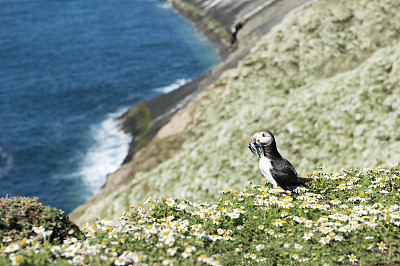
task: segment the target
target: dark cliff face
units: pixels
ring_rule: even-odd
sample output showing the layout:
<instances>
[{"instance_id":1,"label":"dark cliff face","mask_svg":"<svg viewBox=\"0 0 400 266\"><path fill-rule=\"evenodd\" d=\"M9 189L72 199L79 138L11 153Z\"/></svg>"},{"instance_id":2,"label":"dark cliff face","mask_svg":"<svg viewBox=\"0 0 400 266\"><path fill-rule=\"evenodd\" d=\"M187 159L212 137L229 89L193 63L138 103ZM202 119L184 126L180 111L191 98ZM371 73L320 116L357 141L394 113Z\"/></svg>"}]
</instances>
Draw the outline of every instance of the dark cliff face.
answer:
<instances>
[{"instance_id":1,"label":"dark cliff face","mask_svg":"<svg viewBox=\"0 0 400 266\"><path fill-rule=\"evenodd\" d=\"M157 133L177 112L188 104L194 97L208 86L216 81L225 70L235 67L238 61L248 54L249 50L259 38L273 26L281 20L283 16L296 7L305 3L310 0L273 0L267 1L263 0L245 1L228 0L218 1L186 0L171 0L172 5L181 13L196 23L197 29L205 34L209 40L218 44L220 53L224 60L219 64L180 88L168 94L158 96L152 99L143 101L133 106L119 118L123 121L123 129L134 136L124 164L130 162L137 151L146 146Z\"/></svg>"},{"instance_id":2,"label":"dark cliff face","mask_svg":"<svg viewBox=\"0 0 400 266\"><path fill-rule=\"evenodd\" d=\"M230 0L216 1L190 0L172 0L171 2L178 11L196 23L198 30L204 33L208 37L210 41L218 43L221 56L225 56L237 48L237 34L243 27L247 23L266 7L271 7L278 0L271 0L267 1L263 0L243 1Z\"/></svg>"},{"instance_id":3,"label":"dark cliff face","mask_svg":"<svg viewBox=\"0 0 400 266\"><path fill-rule=\"evenodd\" d=\"M182 14L196 23L197 29L205 34L210 41L218 43L221 56L225 58L239 47L251 45L255 41L262 35L269 30L272 25L281 20L286 13L296 7L310 1L308 0L294 0L290 1L284 0L246 0L244 1L230 0L206 1L200 0L171 0L170 3Z\"/></svg>"}]
</instances>

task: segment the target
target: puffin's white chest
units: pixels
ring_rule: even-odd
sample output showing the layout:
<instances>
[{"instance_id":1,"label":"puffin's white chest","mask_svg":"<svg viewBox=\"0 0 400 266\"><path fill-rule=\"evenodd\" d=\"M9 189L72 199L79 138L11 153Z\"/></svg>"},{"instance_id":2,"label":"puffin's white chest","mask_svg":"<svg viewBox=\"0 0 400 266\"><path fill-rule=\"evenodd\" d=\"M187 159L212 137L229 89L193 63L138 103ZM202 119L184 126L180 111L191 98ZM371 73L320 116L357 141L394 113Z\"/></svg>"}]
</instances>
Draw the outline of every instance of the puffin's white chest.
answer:
<instances>
[{"instance_id":1,"label":"puffin's white chest","mask_svg":"<svg viewBox=\"0 0 400 266\"><path fill-rule=\"evenodd\" d=\"M275 187L279 186L272 176L270 172L270 170L272 167L271 160L265 157L261 157L259 161L259 166L260 170L262 173L271 184Z\"/></svg>"}]
</instances>

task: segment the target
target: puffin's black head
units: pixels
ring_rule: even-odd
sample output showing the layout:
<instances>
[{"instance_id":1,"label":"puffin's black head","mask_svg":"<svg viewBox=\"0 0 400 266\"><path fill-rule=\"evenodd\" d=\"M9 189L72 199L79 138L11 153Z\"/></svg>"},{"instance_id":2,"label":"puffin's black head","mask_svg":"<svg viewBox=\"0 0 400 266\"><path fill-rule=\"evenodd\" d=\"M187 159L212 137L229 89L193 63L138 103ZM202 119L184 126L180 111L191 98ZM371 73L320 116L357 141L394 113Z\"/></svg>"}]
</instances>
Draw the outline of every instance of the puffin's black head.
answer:
<instances>
[{"instance_id":1,"label":"puffin's black head","mask_svg":"<svg viewBox=\"0 0 400 266\"><path fill-rule=\"evenodd\" d=\"M257 132L251 136L248 142L248 146L252 153L259 156L260 157L264 156L269 157L271 158L276 156L280 156L277 150L274 136L271 131L267 130L262 130Z\"/></svg>"}]
</instances>

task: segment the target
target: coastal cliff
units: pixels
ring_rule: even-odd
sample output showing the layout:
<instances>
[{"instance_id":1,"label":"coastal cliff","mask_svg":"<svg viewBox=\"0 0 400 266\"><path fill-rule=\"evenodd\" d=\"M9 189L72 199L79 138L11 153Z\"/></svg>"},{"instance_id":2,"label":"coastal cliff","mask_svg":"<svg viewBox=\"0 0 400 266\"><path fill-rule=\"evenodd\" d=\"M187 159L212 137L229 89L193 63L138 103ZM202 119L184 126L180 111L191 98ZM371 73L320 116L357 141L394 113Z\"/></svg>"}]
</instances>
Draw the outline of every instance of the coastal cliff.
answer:
<instances>
[{"instance_id":1,"label":"coastal cliff","mask_svg":"<svg viewBox=\"0 0 400 266\"><path fill-rule=\"evenodd\" d=\"M219 36L222 56L226 58L217 66L176 91L135 105L121 117L125 130L132 133L134 137L128 156L119 170L109 175L103 190L71 213L71 218L80 225L99 216L113 218L117 217L126 206L143 202L147 196L165 196L182 197L191 200L214 200L217 191L227 187L240 188L248 179L259 178L256 161L247 150L246 141L254 131L264 128L270 129L276 136L281 153L292 162L301 175L305 175L305 170L322 165L333 171L340 167L363 167L400 159L400 137L398 132L400 117L399 103L400 52L398 48L400 36L399 4L392 1L338 1L334 3L327 0L314 1L302 6L306 1L250 1L248 6L235 6L233 1L180 1L170 1L182 13L196 21L199 28L213 29L207 35ZM205 27L201 21L210 21Z\"/></svg>"}]
</instances>

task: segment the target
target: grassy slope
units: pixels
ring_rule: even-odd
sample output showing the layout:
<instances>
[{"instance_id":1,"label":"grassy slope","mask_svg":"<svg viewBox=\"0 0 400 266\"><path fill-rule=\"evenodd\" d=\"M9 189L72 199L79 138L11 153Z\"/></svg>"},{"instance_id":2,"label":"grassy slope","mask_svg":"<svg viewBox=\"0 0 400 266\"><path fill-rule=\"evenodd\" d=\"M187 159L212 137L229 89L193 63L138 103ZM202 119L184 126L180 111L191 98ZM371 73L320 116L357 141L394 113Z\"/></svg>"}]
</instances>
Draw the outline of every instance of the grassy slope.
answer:
<instances>
[{"instance_id":1,"label":"grassy slope","mask_svg":"<svg viewBox=\"0 0 400 266\"><path fill-rule=\"evenodd\" d=\"M99 219L93 224L85 227L87 239L82 241L72 237L60 243L42 242L38 236L12 242L0 238L0 265L18 265L66 265L70 264L111 265L239 265L244 263L254 265L349 265L356 261L358 265L398 265L400 261L400 244L399 233L400 219L398 202L399 198L400 179L397 164L392 162L390 169L376 168L360 171L356 169L345 170L340 173L329 173L318 170L313 171L314 182L308 184L308 188L302 188L295 194L285 193L279 189L272 189L266 180L248 185L241 191L223 190L216 204L195 203L182 199L172 198L150 199L142 206L130 206L115 222L105 219Z\"/></svg>"},{"instance_id":2,"label":"grassy slope","mask_svg":"<svg viewBox=\"0 0 400 266\"><path fill-rule=\"evenodd\" d=\"M97 216L116 217L129 203L140 202L149 195L183 197L196 201L216 199L216 192L224 187L239 188L253 175L261 176L258 171L256 158L251 155L245 144L250 135L260 129L268 128L276 135L278 146L283 156L290 160L302 176L308 170L323 164L328 170L337 170L342 167L364 167L399 159L400 139L398 131L400 124L399 96L400 54L398 50L400 34L400 5L395 1L333 1L319 0L293 12L267 34L235 69L225 72L218 82L207 89L191 103L194 108L192 123L177 137L185 139L181 150L165 162L153 166L151 171L136 172L134 178L92 205L78 220L80 224Z\"/></svg>"}]
</instances>

